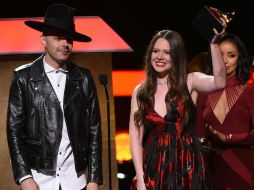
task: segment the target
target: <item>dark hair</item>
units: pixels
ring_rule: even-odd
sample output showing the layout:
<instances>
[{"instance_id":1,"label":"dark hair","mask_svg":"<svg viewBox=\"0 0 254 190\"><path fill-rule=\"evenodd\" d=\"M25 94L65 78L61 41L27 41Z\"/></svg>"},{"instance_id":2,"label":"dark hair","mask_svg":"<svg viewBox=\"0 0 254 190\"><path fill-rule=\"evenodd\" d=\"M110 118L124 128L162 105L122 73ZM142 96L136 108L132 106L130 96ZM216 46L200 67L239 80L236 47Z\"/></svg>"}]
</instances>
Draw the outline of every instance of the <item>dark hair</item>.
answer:
<instances>
[{"instance_id":1,"label":"dark hair","mask_svg":"<svg viewBox=\"0 0 254 190\"><path fill-rule=\"evenodd\" d=\"M206 73L208 72L206 66L206 65L208 61L208 53L207 51L203 51L194 56L188 64L187 69L187 73L196 72L201 72Z\"/></svg>"},{"instance_id":2,"label":"dark hair","mask_svg":"<svg viewBox=\"0 0 254 190\"><path fill-rule=\"evenodd\" d=\"M219 45L220 44L225 41L228 41L232 43L237 47L239 54L236 70L236 77L241 81L244 83L246 83L249 79L251 75L251 70L253 67L251 61L252 63L252 60L244 44L241 39L237 36L233 34L229 33L223 33L220 37L218 41ZM211 60L210 58L209 67L209 74L212 74L212 67Z\"/></svg>"},{"instance_id":3,"label":"dark hair","mask_svg":"<svg viewBox=\"0 0 254 190\"><path fill-rule=\"evenodd\" d=\"M172 66L168 71L168 84L170 87L170 89L166 95L165 100L167 107L167 112L170 112L170 101L176 97L176 101L180 101L185 102L188 97L186 97L186 77L187 73L186 72L187 63L187 59L185 47L183 40L179 33L169 30L161 30L154 35L147 49L146 54L144 58L145 69L146 73L146 79L143 84L142 83L137 93L138 110L134 114L135 125L139 127L143 123L144 115L144 106L146 105L149 107L154 107L154 95L156 91L157 87L157 73L153 68L151 62L151 55L155 44L158 39L162 38L167 40L170 46L170 54L172 62ZM188 118L188 114L186 112L183 119L184 123L186 123L186 118Z\"/></svg>"}]
</instances>

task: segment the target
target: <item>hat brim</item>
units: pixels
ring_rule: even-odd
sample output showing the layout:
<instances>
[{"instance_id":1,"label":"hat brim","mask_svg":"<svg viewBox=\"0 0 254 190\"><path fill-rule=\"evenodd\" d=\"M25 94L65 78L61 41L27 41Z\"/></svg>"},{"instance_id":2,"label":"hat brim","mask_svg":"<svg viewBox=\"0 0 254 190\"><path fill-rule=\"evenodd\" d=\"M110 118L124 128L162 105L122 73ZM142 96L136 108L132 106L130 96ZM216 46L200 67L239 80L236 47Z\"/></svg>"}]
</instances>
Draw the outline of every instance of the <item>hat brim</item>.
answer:
<instances>
[{"instance_id":1,"label":"hat brim","mask_svg":"<svg viewBox=\"0 0 254 190\"><path fill-rule=\"evenodd\" d=\"M63 32L70 37L75 41L84 42L90 42L92 40L89 36L79 33L75 31L71 31L61 27L55 26L48 24L42 23L44 22L34 21L25 21L25 24L30 27L36 30L43 32L48 29L57 29Z\"/></svg>"}]
</instances>

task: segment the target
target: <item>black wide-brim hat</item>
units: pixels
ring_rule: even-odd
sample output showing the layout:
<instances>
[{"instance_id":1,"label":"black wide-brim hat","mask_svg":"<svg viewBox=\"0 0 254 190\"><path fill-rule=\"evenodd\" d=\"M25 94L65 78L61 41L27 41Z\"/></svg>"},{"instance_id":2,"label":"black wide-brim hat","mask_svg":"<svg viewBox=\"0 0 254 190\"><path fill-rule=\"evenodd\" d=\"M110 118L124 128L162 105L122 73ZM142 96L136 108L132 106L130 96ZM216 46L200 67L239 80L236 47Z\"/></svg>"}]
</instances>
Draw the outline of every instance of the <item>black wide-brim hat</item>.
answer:
<instances>
[{"instance_id":1,"label":"black wide-brim hat","mask_svg":"<svg viewBox=\"0 0 254 190\"><path fill-rule=\"evenodd\" d=\"M53 4L48 7L48 8L45 15L44 22L34 21L29 20L25 21L25 24L30 27L36 30L47 33L47 31L54 30L58 31L72 38L74 41L87 42L91 41L91 38L88 36L75 31L75 27L74 18L75 9L66 5L62 4Z\"/></svg>"}]
</instances>

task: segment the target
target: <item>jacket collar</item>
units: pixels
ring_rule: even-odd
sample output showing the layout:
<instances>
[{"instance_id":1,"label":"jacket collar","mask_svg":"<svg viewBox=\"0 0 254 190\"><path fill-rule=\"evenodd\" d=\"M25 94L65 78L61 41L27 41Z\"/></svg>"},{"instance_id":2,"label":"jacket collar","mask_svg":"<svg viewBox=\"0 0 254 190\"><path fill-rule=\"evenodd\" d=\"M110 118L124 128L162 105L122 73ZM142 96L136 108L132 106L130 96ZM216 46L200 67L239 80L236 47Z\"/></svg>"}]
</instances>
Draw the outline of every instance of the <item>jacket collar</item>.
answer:
<instances>
[{"instance_id":1,"label":"jacket collar","mask_svg":"<svg viewBox=\"0 0 254 190\"><path fill-rule=\"evenodd\" d=\"M30 76L29 81L38 81L43 80L46 76L46 74L44 70L43 61L44 54L42 55L32 63L31 69L31 73ZM70 79L74 81L82 80L82 77L76 65L71 62L68 62L67 65L67 69Z\"/></svg>"},{"instance_id":2,"label":"jacket collar","mask_svg":"<svg viewBox=\"0 0 254 190\"><path fill-rule=\"evenodd\" d=\"M55 72L58 71L63 73L67 73L68 72L65 67L65 66L61 68L57 69L51 66L45 62L45 56L43 61L44 69L44 70L46 74L49 73Z\"/></svg>"},{"instance_id":3,"label":"jacket collar","mask_svg":"<svg viewBox=\"0 0 254 190\"><path fill-rule=\"evenodd\" d=\"M67 65L67 69L69 76L71 80L76 81L83 80L82 76L77 66L71 62L68 62Z\"/></svg>"},{"instance_id":4,"label":"jacket collar","mask_svg":"<svg viewBox=\"0 0 254 190\"><path fill-rule=\"evenodd\" d=\"M29 81L37 81L44 80L42 79L46 76L43 66L43 59L44 55L42 55L34 61L31 66L31 71Z\"/></svg>"}]
</instances>

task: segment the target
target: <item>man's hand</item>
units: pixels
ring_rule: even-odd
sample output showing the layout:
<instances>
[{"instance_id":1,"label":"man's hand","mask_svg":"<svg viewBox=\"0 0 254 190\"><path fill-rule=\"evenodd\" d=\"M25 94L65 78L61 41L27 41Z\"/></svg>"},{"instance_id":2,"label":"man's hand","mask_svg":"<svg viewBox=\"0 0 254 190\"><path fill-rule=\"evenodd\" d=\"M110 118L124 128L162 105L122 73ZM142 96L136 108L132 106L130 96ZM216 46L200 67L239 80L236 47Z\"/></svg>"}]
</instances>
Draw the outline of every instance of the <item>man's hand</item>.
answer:
<instances>
[{"instance_id":1,"label":"man's hand","mask_svg":"<svg viewBox=\"0 0 254 190\"><path fill-rule=\"evenodd\" d=\"M93 182L89 182L86 187L86 190L99 190L99 185L97 183Z\"/></svg>"},{"instance_id":2,"label":"man's hand","mask_svg":"<svg viewBox=\"0 0 254 190\"><path fill-rule=\"evenodd\" d=\"M33 178L29 178L25 179L25 180L21 182L21 190L40 190L39 186L38 185Z\"/></svg>"}]
</instances>

